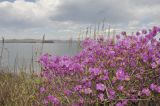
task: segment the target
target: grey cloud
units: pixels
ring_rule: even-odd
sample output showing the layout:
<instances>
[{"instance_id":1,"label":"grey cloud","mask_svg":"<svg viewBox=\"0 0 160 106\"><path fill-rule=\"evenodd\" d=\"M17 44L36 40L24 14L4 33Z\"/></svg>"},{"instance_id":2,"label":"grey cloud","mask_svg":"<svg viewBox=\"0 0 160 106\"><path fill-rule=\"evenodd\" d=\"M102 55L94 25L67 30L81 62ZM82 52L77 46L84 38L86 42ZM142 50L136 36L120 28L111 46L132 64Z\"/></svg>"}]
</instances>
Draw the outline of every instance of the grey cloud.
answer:
<instances>
[{"instance_id":1,"label":"grey cloud","mask_svg":"<svg viewBox=\"0 0 160 106\"><path fill-rule=\"evenodd\" d=\"M13 2L17 0L0 0L0 2L8 1L9 2Z\"/></svg>"},{"instance_id":2,"label":"grey cloud","mask_svg":"<svg viewBox=\"0 0 160 106\"><path fill-rule=\"evenodd\" d=\"M110 0L83 0L79 1L75 0L59 0L61 1L60 5L56 8L58 10L55 12L49 12L49 18L44 19L44 21L53 20L51 21L66 22L72 22L82 24L91 24L96 23L103 20L105 17L105 22L112 24L117 24L126 25L130 23L132 23L132 21L138 21L139 24L147 23L152 22L159 22L160 20L159 18L160 0ZM34 22L38 20L33 20L27 19L23 17L20 18L13 14L9 13L8 9L12 11L12 6L7 7L9 8L0 9L0 20L2 20L3 25L9 26L16 25L21 27L22 26L38 26L39 22L38 23ZM32 2L36 3L40 0L24 0L27 2ZM31 9L31 11L25 14L26 16L30 15L34 15ZM0 0L3 1L16 1L14 0ZM3 18L5 17L6 19ZM9 17L8 19L6 18Z\"/></svg>"},{"instance_id":3,"label":"grey cloud","mask_svg":"<svg viewBox=\"0 0 160 106\"><path fill-rule=\"evenodd\" d=\"M0 2L8 1L9 2L13 2L17 0L0 0ZM24 1L31 2L35 2L37 0L26 0Z\"/></svg>"},{"instance_id":4,"label":"grey cloud","mask_svg":"<svg viewBox=\"0 0 160 106\"><path fill-rule=\"evenodd\" d=\"M56 36L60 35L59 32L62 35L68 34L70 30L72 32L80 30L80 26L85 26L84 30L86 28L88 24L97 24L95 23L102 21L105 17L105 22L115 26L118 25L122 28L124 28L121 26L129 27L134 26L148 25L152 24L160 23L160 0L26 0L22 1L18 0L0 0L0 30L4 28L7 33L8 29L12 34L14 32L16 36L16 32L19 29L26 30L26 31L24 35L28 35L26 33L32 33L36 32L37 34L42 32L46 32L50 33L50 35L54 34ZM54 1L61 1L59 2L61 3L56 6L54 5ZM35 30L29 30L31 29L37 29ZM22 33L18 32L23 35L23 31ZM4 1L8 1L9 2L4 2Z\"/></svg>"},{"instance_id":5,"label":"grey cloud","mask_svg":"<svg viewBox=\"0 0 160 106\"><path fill-rule=\"evenodd\" d=\"M154 21L157 22L157 21L160 22L159 16L160 4L160 0L83 0L79 1L71 0L64 0L62 4L58 7L57 11L58 11L56 15L51 16L52 21L53 20L62 21L69 21L83 23L94 23L98 21L102 21L104 17L108 23L113 24L120 24L124 25L128 24L133 21L138 21L140 25L145 23L143 22L147 22L145 24L149 23Z\"/></svg>"},{"instance_id":6,"label":"grey cloud","mask_svg":"<svg viewBox=\"0 0 160 106\"><path fill-rule=\"evenodd\" d=\"M132 3L137 6L150 6L148 7L156 5L160 5L160 0L130 0L130 3Z\"/></svg>"},{"instance_id":7,"label":"grey cloud","mask_svg":"<svg viewBox=\"0 0 160 106\"><path fill-rule=\"evenodd\" d=\"M12 8L8 8L8 11L5 7L5 9L0 9L0 21L1 19L0 23L0 27L7 28L15 28L13 29L18 28L16 29L20 28L20 29L24 28L37 27L43 24L42 22L37 22L38 20L36 21L32 20L29 18L28 18L17 16L18 15L13 13L16 12L11 10L13 10ZM26 15L27 17L27 14Z\"/></svg>"},{"instance_id":8,"label":"grey cloud","mask_svg":"<svg viewBox=\"0 0 160 106\"><path fill-rule=\"evenodd\" d=\"M98 21L102 21L105 18L107 22L114 23L125 23L135 18L133 14L131 14L131 12L124 8L128 8L129 6L125 3L119 0L111 0L113 1L105 0L85 0L79 1L71 0L69 1L64 1L58 8L58 12L56 16L51 16L52 20L65 21L72 21L86 23L94 23ZM123 0L125 1L127 0Z\"/></svg>"},{"instance_id":9,"label":"grey cloud","mask_svg":"<svg viewBox=\"0 0 160 106\"><path fill-rule=\"evenodd\" d=\"M24 1L31 2L36 2L36 0L26 0Z\"/></svg>"}]
</instances>

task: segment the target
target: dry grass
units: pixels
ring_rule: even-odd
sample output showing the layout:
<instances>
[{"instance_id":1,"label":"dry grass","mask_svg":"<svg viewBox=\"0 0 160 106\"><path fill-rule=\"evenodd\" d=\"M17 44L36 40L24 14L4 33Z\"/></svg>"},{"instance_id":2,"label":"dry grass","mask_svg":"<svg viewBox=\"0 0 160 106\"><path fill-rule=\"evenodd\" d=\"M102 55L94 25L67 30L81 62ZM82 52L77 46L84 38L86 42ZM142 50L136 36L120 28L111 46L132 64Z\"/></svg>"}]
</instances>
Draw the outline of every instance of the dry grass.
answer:
<instances>
[{"instance_id":1,"label":"dry grass","mask_svg":"<svg viewBox=\"0 0 160 106\"><path fill-rule=\"evenodd\" d=\"M32 75L30 76L26 75L28 74L23 73L16 75L9 73L0 72L0 106L32 106L34 105L34 101L35 97L34 97L36 90L36 77Z\"/></svg>"}]
</instances>

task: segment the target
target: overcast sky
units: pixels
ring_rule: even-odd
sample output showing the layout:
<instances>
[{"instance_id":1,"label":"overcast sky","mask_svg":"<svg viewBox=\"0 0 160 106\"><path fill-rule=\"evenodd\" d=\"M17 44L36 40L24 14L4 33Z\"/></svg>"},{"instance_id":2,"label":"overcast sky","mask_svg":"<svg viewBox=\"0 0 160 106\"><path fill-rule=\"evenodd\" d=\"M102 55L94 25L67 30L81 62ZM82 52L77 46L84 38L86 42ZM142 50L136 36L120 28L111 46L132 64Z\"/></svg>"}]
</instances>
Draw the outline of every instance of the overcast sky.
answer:
<instances>
[{"instance_id":1,"label":"overcast sky","mask_svg":"<svg viewBox=\"0 0 160 106\"><path fill-rule=\"evenodd\" d=\"M0 0L0 36L4 36L7 38L41 38L44 33L46 34L47 38L56 39L67 39L71 37L76 38L79 32L84 29L88 26L101 22L105 19L106 25L110 24L112 26L117 29L131 29L144 27L146 26L159 25L160 21L160 0Z\"/></svg>"}]
</instances>

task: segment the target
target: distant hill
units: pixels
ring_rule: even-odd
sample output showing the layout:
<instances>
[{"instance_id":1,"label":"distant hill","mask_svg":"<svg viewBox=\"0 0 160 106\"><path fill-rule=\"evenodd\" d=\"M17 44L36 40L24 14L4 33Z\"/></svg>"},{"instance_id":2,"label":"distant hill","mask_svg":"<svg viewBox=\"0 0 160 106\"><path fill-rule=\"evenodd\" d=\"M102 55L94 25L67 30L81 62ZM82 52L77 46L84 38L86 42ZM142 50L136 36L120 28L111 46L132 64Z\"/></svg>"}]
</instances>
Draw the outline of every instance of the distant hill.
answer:
<instances>
[{"instance_id":1,"label":"distant hill","mask_svg":"<svg viewBox=\"0 0 160 106\"><path fill-rule=\"evenodd\" d=\"M45 41L38 39L6 39L5 38L4 43L49 43L62 42L62 43L65 42L78 42L74 40L43 40ZM4 41L0 40L0 44L1 43Z\"/></svg>"},{"instance_id":2,"label":"distant hill","mask_svg":"<svg viewBox=\"0 0 160 106\"><path fill-rule=\"evenodd\" d=\"M44 40L44 41L36 39L6 39L5 41L4 39L4 43L43 43L41 42L46 43L54 43L54 41L52 40ZM3 41L2 40L0 40L1 44Z\"/></svg>"}]
</instances>

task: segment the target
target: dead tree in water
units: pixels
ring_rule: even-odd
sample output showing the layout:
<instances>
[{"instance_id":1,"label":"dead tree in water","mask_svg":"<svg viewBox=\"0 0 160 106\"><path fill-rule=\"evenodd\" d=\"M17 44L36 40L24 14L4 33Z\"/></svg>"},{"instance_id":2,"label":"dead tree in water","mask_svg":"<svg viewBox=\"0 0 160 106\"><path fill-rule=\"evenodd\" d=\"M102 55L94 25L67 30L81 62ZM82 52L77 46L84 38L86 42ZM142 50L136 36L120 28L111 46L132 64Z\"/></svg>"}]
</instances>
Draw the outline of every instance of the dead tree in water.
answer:
<instances>
[{"instance_id":1,"label":"dead tree in water","mask_svg":"<svg viewBox=\"0 0 160 106\"><path fill-rule=\"evenodd\" d=\"M1 41L2 44L0 57L0 69L2 66L2 60L4 48L4 37L2 35L2 43Z\"/></svg>"},{"instance_id":2,"label":"dead tree in water","mask_svg":"<svg viewBox=\"0 0 160 106\"><path fill-rule=\"evenodd\" d=\"M42 40L41 52L40 50L41 54L40 52L41 55L43 53L43 49L45 41L45 35L44 33Z\"/></svg>"}]
</instances>

